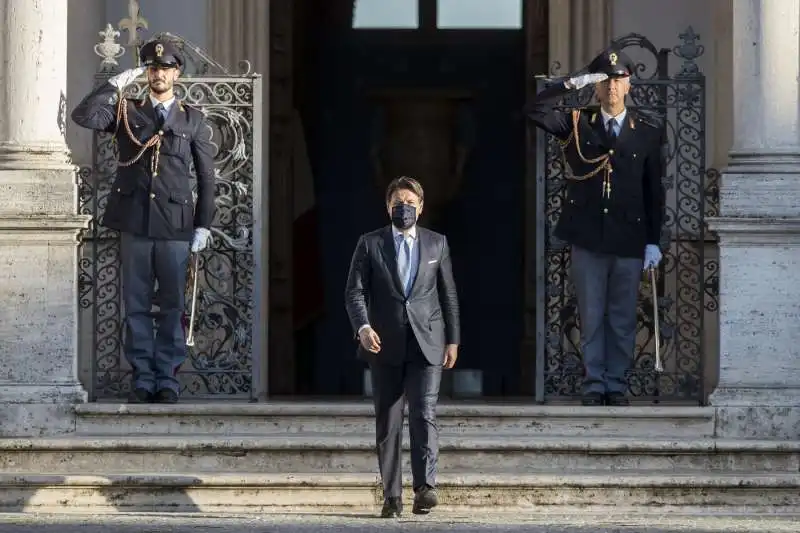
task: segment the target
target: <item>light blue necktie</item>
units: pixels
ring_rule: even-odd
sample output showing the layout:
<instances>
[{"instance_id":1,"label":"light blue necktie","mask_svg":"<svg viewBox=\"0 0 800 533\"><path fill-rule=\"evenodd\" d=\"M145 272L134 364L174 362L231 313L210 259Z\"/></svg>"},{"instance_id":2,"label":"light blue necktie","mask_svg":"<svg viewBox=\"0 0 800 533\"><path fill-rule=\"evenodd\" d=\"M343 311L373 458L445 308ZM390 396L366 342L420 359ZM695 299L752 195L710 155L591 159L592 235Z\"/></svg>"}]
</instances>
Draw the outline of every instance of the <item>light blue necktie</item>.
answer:
<instances>
[{"instance_id":1,"label":"light blue necktie","mask_svg":"<svg viewBox=\"0 0 800 533\"><path fill-rule=\"evenodd\" d=\"M397 237L400 242L398 253L398 273L406 296L408 296L410 288L411 266L411 254L409 242L409 238L402 235Z\"/></svg>"},{"instance_id":2,"label":"light blue necktie","mask_svg":"<svg viewBox=\"0 0 800 533\"><path fill-rule=\"evenodd\" d=\"M160 103L156 106L156 110L159 116L160 120L160 125L163 125L166 119L168 113L165 107L162 103Z\"/></svg>"},{"instance_id":3,"label":"light blue necktie","mask_svg":"<svg viewBox=\"0 0 800 533\"><path fill-rule=\"evenodd\" d=\"M616 140L618 133L618 124L616 118L611 118L608 122L608 128L607 132L609 137L612 141Z\"/></svg>"}]
</instances>

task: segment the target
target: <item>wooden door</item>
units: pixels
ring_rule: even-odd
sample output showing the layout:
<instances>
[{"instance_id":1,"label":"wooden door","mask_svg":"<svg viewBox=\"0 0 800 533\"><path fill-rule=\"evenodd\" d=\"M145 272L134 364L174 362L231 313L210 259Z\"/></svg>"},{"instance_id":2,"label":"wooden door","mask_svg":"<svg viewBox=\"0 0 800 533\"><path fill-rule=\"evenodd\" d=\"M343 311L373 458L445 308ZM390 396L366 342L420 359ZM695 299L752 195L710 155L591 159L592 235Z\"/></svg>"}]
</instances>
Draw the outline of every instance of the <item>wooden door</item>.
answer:
<instances>
[{"instance_id":1,"label":"wooden door","mask_svg":"<svg viewBox=\"0 0 800 533\"><path fill-rule=\"evenodd\" d=\"M464 165L469 148L460 134L459 119L462 110L469 105L470 93L435 89L377 91L370 96L373 104L382 118L380 127L374 132L371 153L374 175L382 192L395 177L405 175L417 178L424 183L425 193L423 220L427 226L436 230L445 210L458 192L463 176Z\"/></svg>"}]
</instances>

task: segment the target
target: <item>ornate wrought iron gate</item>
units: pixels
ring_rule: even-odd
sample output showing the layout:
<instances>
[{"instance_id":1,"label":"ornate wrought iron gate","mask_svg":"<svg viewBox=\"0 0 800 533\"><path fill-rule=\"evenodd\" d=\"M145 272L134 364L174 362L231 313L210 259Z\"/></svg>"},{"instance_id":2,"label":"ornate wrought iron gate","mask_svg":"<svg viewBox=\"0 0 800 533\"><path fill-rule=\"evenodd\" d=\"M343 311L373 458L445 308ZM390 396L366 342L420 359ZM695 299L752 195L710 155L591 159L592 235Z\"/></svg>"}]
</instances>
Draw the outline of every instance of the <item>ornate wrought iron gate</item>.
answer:
<instances>
[{"instance_id":1,"label":"ornate wrought iron gate","mask_svg":"<svg viewBox=\"0 0 800 533\"><path fill-rule=\"evenodd\" d=\"M665 252L657 288L665 372L658 374L654 371L654 332L653 305L648 284L643 283L638 311L638 332L634 366L629 375L630 395L642 398L702 402L706 399L703 384L704 358L717 338L710 338L703 324L717 311L718 293L716 248L714 238L706 228L704 217L715 215L717 208L717 172L706 168L705 79L696 62L704 48L696 43L699 37L690 28L680 36L681 44L673 49L658 49L643 36L632 34L616 41L637 63L637 73L632 83L630 98L634 107L664 116L668 150L663 180L667 193L665 225L662 235L662 248ZM539 262L537 276L538 327L537 344L537 399L541 401L578 394L583 376L579 342L579 320L573 291L568 279L570 256L568 246L552 235L564 198L564 169L556 139L542 132L537 132L537 237ZM589 86L561 104L565 108L588 105L594 93ZM673 75L670 71L669 52L682 61ZM549 80L538 81L538 90L543 90Z\"/></svg>"},{"instance_id":2,"label":"ornate wrought iron gate","mask_svg":"<svg viewBox=\"0 0 800 533\"><path fill-rule=\"evenodd\" d=\"M212 141L219 148L216 157L216 213L212 229L213 243L211 249L202 253L198 277L199 293L194 347L188 348L188 359L179 372L184 396L256 399L262 392L261 352L265 349L266 317L261 315L266 265L261 258L266 246L263 224L262 196L267 186L261 163L261 77L256 74L233 75L191 43L171 34L160 34L161 38L171 39L182 51L186 61L182 76L176 84L176 97L203 110L213 129ZM80 353L89 359L91 383L87 383L92 399L114 398L126 395L130 387L130 370L122 353L124 328L119 269L119 234L99 225L116 171L116 148L110 134L95 133L92 167L81 168L79 182L79 212L94 217L90 227L83 235L79 249L79 267ZM120 50L112 40L120 34L107 26L106 47L99 49L105 60L96 78L101 84L119 71L113 52ZM129 96L142 97L148 93L146 84L134 85L127 89Z\"/></svg>"}]
</instances>

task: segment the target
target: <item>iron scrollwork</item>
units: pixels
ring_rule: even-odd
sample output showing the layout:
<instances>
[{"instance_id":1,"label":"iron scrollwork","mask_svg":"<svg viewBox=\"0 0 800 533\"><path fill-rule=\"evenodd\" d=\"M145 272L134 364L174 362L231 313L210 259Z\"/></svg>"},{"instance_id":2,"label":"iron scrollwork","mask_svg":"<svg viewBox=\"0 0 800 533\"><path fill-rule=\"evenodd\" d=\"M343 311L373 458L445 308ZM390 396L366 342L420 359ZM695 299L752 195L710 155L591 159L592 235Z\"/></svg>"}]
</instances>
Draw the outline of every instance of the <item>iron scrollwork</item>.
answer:
<instances>
[{"instance_id":1,"label":"iron scrollwork","mask_svg":"<svg viewBox=\"0 0 800 533\"><path fill-rule=\"evenodd\" d=\"M247 74L231 75L192 44L172 34L159 34L179 46L186 58L186 69L175 85L176 97L202 110L209 122L217 152L215 158L215 193L216 211L212 229L213 245L202 253L198 277L199 296L195 326L195 346L187 347L189 356L179 372L183 395L197 397L219 396L251 398L253 392L252 354L254 315L254 166L260 152L254 127L258 104L259 77ZM82 236L79 263L79 303L82 332L82 351L92 353L92 388L94 398L114 398L126 395L130 387L130 371L123 355L124 316L119 268L119 234L100 225L117 165L116 147L112 135L95 133L93 167L83 167L79 174L79 212L92 215L92 223ZM125 89L128 97L138 98L147 95L147 85L141 82ZM98 72L97 82L102 83L116 73L106 62Z\"/></svg>"},{"instance_id":2,"label":"iron scrollwork","mask_svg":"<svg viewBox=\"0 0 800 533\"><path fill-rule=\"evenodd\" d=\"M630 395L644 399L703 401L703 368L706 340L703 327L708 313L715 313L718 306L718 260L707 250L715 248L715 239L705 224L705 218L718 210L718 172L705 166L705 79L696 62L704 47L695 43L700 37L690 28L680 35L681 43L672 50L659 50L643 36L631 33L615 42L638 62L629 97L631 107L662 118L667 147L665 154L663 183L667 192L667 203L661 244L664 254L657 283L664 372L655 373L653 304L649 285L643 280L639 298L637 343L633 366L629 376ZM537 156L545 162L539 165L539 207L544 214L539 232L545 243L543 290L545 301L543 331L539 338L546 339L542 366L545 399L574 396L579 393L583 375L579 341L580 322L573 290L568 278L570 255L568 246L554 237L552 233L564 200L565 168L556 139L548 135ZM588 87L561 102L562 109L588 105L593 97L593 87ZM670 51L682 61L675 75L670 75L668 59ZM540 78L538 90L543 89L548 80Z\"/></svg>"}]
</instances>

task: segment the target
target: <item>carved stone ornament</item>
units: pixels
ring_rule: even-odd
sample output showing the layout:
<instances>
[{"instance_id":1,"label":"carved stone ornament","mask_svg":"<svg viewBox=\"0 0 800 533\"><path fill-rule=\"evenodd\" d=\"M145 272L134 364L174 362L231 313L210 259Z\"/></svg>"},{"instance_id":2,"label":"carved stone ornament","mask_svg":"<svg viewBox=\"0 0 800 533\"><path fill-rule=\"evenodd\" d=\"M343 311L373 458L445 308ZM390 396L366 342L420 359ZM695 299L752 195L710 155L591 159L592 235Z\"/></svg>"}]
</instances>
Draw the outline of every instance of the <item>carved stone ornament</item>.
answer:
<instances>
[{"instance_id":1,"label":"carved stone ornament","mask_svg":"<svg viewBox=\"0 0 800 533\"><path fill-rule=\"evenodd\" d=\"M114 29L109 22L104 31L100 31L99 34L104 40L94 46L94 51L99 57L103 58L100 65L100 70L103 71L113 70L119 66L118 58L124 55L125 51L123 46L115 41L120 36L120 32Z\"/></svg>"}]
</instances>

